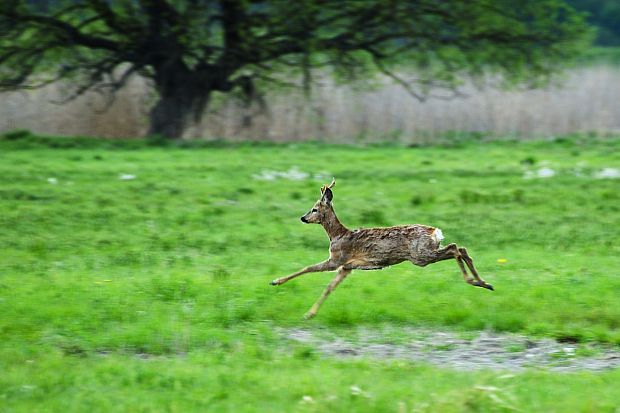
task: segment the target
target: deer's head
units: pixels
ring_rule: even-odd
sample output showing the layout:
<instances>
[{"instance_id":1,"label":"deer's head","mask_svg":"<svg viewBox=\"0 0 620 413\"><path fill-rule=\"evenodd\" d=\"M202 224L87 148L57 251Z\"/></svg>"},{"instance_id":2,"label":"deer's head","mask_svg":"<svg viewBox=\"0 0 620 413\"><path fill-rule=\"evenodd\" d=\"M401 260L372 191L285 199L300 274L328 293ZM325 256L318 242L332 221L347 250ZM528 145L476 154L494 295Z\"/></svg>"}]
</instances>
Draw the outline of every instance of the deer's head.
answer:
<instances>
[{"instance_id":1,"label":"deer's head","mask_svg":"<svg viewBox=\"0 0 620 413\"><path fill-rule=\"evenodd\" d=\"M324 185L321 189L321 196L317 202L313 206L305 215L301 217L301 221L305 223L315 223L320 224L325 221L328 214L333 214L332 206L331 203L333 198L333 194L331 188L335 187L335 179L333 179L330 185Z\"/></svg>"}]
</instances>

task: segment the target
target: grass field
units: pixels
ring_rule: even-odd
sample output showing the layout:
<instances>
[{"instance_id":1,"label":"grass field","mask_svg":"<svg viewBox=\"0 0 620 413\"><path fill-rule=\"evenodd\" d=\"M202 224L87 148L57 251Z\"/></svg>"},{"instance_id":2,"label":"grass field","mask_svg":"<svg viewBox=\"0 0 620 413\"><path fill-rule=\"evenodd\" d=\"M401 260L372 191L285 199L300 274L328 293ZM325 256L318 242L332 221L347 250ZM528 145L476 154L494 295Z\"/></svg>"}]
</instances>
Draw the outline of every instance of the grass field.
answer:
<instances>
[{"instance_id":1,"label":"grass field","mask_svg":"<svg viewBox=\"0 0 620 413\"><path fill-rule=\"evenodd\" d=\"M151 146L145 143L33 137L14 133L0 142L0 412L208 411L261 412L274 411L337 411L448 412L475 411L618 412L620 371L559 373L544 370L466 372L416 363L372 359L352 360L323 357L314 348L287 340L279 331L294 328L348 333L358 328L417 327L464 332L487 330L551 337L576 344L591 342L620 347L620 180L620 140L577 137L544 142L466 143L432 147L347 147L309 143L286 145L212 143L188 148ZM447 241L467 246L484 278L495 286L495 293L464 284L456 264L448 261L421 268L404 263L381 271L354 272L328 299L315 319L303 322L302 317L332 277L329 273L308 274L280 287L270 287L267 282L327 258L328 241L320 225L303 225L298 219L317 200L320 186L335 176L334 207L343 224L351 227L423 223L442 228Z\"/></svg>"}]
</instances>

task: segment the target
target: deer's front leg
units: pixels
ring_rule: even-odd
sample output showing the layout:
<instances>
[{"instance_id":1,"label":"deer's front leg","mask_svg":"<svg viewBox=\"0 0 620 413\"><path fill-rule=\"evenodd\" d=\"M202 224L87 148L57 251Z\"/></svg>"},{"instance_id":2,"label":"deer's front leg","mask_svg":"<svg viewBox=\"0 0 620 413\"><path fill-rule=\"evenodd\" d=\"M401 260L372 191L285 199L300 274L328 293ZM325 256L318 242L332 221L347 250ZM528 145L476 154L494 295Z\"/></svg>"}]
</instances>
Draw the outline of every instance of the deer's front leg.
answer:
<instances>
[{"instance_id":1,"label":"deer's front leg","mask_svg":"<svg viewBox=\"0 0 620 413\"><path fill-rule=\"evenodd\" d=\"M340 267L337 275L329 284L317 301L305 315L304 318L307 319L313 318L317 313L319 309L322 304L327 298L332 291L350 274L352 270Z\"/></svg>"},{"instance_id":2,"label":"deer's front leg","mask_svg":"<svg viewBox=\"0 0 620 413\"><path fill-rule=\"evenodd\" d=\"M306 267L303 269L287 276L276 279L270 282L270 284L275 286L280 285L296 277L306 273L315 272L330 271L335 270L338 266L330 260L326 260L326 261L313 265Z\"/></svg>"}]
</instances>

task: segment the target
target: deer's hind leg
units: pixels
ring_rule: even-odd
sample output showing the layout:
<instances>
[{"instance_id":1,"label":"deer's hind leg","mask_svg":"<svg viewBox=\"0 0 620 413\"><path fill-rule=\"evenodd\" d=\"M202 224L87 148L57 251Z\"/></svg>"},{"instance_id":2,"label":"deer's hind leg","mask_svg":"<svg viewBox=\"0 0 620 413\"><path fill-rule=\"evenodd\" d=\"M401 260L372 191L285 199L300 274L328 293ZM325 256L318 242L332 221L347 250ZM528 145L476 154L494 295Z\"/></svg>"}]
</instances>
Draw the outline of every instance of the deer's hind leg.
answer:
<instances>
[{"instance_id":1,"label":"deer's hind leg","mask_svg":"<svg viewBox=\"0 0 620 413\"><path fill-rule=\"evenodd\" d=\"M454 259L456 260L465 281L471 285L485 288L490 290L494 290L491 284L489 284L480 278L473 264L473 261L465 248L459 248L456 244L452 243L443 248L437 249L426 256L422 263L413 261L415 264L424 265L450 259ZM469 276L465 267L466 264L473 276L473 278Z\"/></svg>"},{"instance_id":2,"label":"deer's hind leg","mask_svg":"<svg viewBox=\"0 0 620 413\"><path fill-rule=\"evenodd\" d=\"M465 267L464 261L458 248L456 244L452 243L445 247L433 251L424 263L424 265L450 259L455 259L462 273L464 279L468 284L473 284L474 279L469 276Z\"/></svg>"},{"instance_id":3,"label":"deer's hind leg","mask_svg":"<svg viewBox=\"0 0 620 413\"><path fill-rule=\"evenodd\" d=\"M476 270L473 263L473 259L469 256L467 251L465 247L460 247L458 249L461 256L463 260L469 269L475 280L473 285L479 286L487 289L494 290L493 285L489 284L482 279L481 279Z\"/></svg>"}]
</instances>

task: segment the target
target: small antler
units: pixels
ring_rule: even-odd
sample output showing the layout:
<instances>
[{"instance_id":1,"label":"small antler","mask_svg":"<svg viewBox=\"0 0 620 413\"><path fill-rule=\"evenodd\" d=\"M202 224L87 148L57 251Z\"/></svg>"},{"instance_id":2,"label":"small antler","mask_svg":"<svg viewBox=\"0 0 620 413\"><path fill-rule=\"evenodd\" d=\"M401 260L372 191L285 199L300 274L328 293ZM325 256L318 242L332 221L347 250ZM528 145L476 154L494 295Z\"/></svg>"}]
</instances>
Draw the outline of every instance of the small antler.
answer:
<instances>
[{"instance_id":1,"label":"small antler","mask_svg":"<svg viewBox=\"0 0 620 413\"><path fill-rule=\"evenodd\" d=\"M321 187L321 191L322 195L327 189L330 189L334 187L336 183L336 181L334 177L329 185L325 184Z\"/></svg>"}]
</instances>

